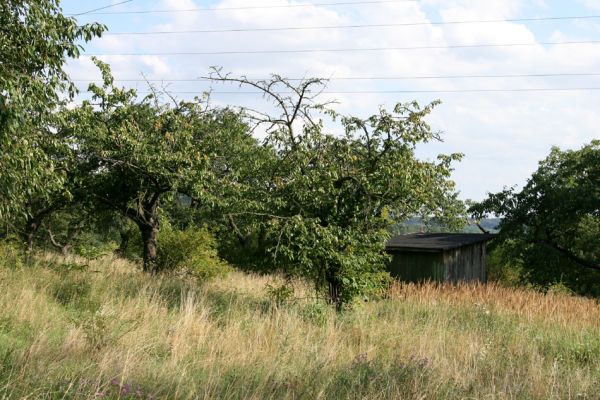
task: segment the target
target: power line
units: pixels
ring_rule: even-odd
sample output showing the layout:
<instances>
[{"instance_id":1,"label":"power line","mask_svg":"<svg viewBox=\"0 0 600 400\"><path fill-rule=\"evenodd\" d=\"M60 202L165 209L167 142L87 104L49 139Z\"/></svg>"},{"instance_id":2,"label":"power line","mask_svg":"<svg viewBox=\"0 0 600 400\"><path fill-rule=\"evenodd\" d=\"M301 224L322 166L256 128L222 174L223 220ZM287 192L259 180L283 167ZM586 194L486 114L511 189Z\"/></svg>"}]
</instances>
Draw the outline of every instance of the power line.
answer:
<instances>
[{"instance_id":1,"label":"power line","mask_svg":"<svg viewBox=\"0 0 600 400\"><path fill-rule=\"evenodd\" d=\"M556 92L579 91L599 91L600 87L569 87L565 88L520 88L498 89L470 89L426 90L375 90L353 91L326 91L320 93L324 94L408 94L461 93L483 93L520 92ZM266 94L261 91L204 91L213 94L236 95L243 95L250 94L254 95L259 94ZM192 94L197 95L203 93L203 91L171 91L166 90L165 93L176 94ZM152 94L157 92L149 91L135 91L139 94ZM293 92L277 92L280 94L296 94ZM159 93L162 91L156 91Z\"/></svg>"},{"instance_id":2,"label":"power line","mask_svg":"<svg viewBox=\"0 0 600 400\"><path fill-rule=\"evenodd\" d=\"M290 27L243 28L210 29L194 30L170 31L121 32L109 32L104 35L120 36L125 35L154 35L187 34L216 33L256 32L315 30L344 29L371 28L393 27L414 26L449 25L490 23L515 22L532 22L545 21L568 20L595 19L599 19L600 15L588 15L584 16L540 17L508 19L470 20L446 21L410 22L400 23L364 24L322 26Z\"/></svg>"},{"instance_id":3,"label":"power line","mask_svg":"<svg viewBox=\"0 0 600 400\"><path fill-rule=\"evenodd\" d=\"M509 74L487 75L460 75L416 76L362 77L333 77L326 80L331 81L357 81L380 80L411 80L434 79L460 79L513 78L548 77L575 77L600 76L600 73L540 73L538 74ZM153 82L209 82L214 80L207 78L158 78L150 79L130 78L128 79L115 79L116 82L132 82L136 83ZM100 82L102 79L86 79L78 78L71 81L76 82ZM301 81L306 78L285 78L289 81ZM248 78L252 80L266 80L270 78Z\"/></svg>"},{"instance_id":4,"label":"power line","mask_svg":"<svg viewBox=\"0 0 600 400\"><path fill-rule=\"evenodd\" d=\"M573 41L551 42L525 43L493 44L448 45L397 47L356 48L318 49L302 49L280 50L248 50L226 51L176 52L137 53L84 53L83 56L180 56L203 55L224 55L247 54L280 54L301 53L352 52L369 52L399 50L420 50L443 49L489 48L516 47L523 47L543 45L564 45L587 44L600 44L600 40L592 40L588 41Z\"/></svg>"},{"instance_id":5,"label":"power line","mask_svg":"<svg viewBox=\"0 0 600 400\"><path fill-rule=\"evenodd\" d=\"M79 16L89 14L97 14L94 12L101 10L110 8L123 4L128 3L134 1L132 0L128 0L117 3L98 8L83 12L74 14L67 14L67 16Z\"/></svg>"},{"instance_id":6,"label":"power line","mask_svg":"<svg viewBox=\"0 0 600 400\"><path fill-rule=\"evenodd\" d=\"M375 4L398 3L404 3L417 2L421 0L372 0L370 1L340 2L320 3L298 4L277 5L263 6L253 6L209 8L195 8L171 10L138 10L126 11L100 12L88 13L88 15L112 15L135 14L170 13L189 12L215 11L215 12L235 10L271 9L290 8L312 7L319 6L333 6L356 5ZM69 16L74 16L78 14L66 14Z\"/></svg>"}]
</instances>

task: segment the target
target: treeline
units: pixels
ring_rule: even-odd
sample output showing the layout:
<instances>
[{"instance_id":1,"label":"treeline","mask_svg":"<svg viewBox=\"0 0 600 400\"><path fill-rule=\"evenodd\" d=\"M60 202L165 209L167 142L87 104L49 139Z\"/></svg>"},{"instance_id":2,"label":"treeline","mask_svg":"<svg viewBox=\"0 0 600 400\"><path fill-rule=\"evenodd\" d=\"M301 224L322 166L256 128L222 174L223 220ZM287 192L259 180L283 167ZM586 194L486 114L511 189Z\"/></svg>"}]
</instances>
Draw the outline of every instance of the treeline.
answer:
<instances>
[{"instance_id":1,"label":"treeline","mask_svg":"<svg viewBox=\"0 0 600 400\"><path fill-rule=\"evenodd\" d=\"M416 158L415 147L441 138L425 121L438 102L422 107L415 102L397 104L392 110L380 109L368 118L339 115L318 97L326 82L321 79L291 81L276 75L264 82L233 77L213 69L212 78L259 90L274 112L213 106L207 96L184 102L158 91L141 98L136 91L115 86L109 65L94 60L103 77L103 85L89 85L87 99L74 105L75 90L62 69L67 56L77 57L79 39L90 40L105 30L99 25L78 26L75 20L62 16L57 0L20 1L12 0L0 5L1 46L0 77L0 137L2 145L0 188L0 215L4 231L31 250L37 245L54 247L67 254L77 243L89 253L110 243L118 243L117 252L128 257L137 254L148 274L182 268L207 278L226 269L219 257L246 269L278 272L312 281L316 290L339 308L357 298L382 294L388 282L384 246L392 226L418 215L448 230L462 230L468 215L451 179L452 165L461 158L461 154L439 155L435 161ZM469 208L476 220L493 213L504 217L497 245L504 264L518 271L518 280L548 285L559 282L588 295L598 289L599 225L599 142L594 142L577 152L554 150L522 192L507 190ZM535 255L556 257L554 269Z\"/></svg>"}]
</instances>

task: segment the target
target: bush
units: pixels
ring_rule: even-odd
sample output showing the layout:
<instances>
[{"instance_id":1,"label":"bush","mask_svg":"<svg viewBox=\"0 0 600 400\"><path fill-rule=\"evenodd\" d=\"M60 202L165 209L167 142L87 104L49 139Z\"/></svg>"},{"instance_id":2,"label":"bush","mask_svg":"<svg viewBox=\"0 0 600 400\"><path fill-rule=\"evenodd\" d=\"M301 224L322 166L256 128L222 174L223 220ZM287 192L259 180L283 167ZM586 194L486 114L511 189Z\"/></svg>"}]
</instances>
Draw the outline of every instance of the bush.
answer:
<instances>
[{"instance_id":1,"label":"bush","mask_svg":"<svg viewBox=\"0 0 600 400\"><path fill-rule=\"evenodd\" d=\"M157 268L161 271L183 271L202 279L207 279L224 275L229 271L230 266L218 257L216 240L210 232L205 228L188 228L184 230L175 230L170 226L165 224L159 233L157 257Z\"/></svg>"},{"instance_id":2,"label":"bush","mask_svg":"<svg viewBox=\"0 0 600 400\"><path fill-rule=\"evenodd\" d=\"M327 320L327 313L328 309L326 305L322 303L318 302L306 304L300 311L300 315L303 320L314 324L318 326L322 326L326 324Z\"/></svg>"},{"instance_id":3,"label":"bush","mask_svg":"<svg viewBox=\"0 0 600 400\"><path fill-rule=\"evenodd\" d=\"M266 291L269 298L275 305L280 306L286 304L294 299L294 288L286 284L279 286L274 286L270 284L266 286Z\"/></svg>"},{"instance_id":4,"label":"bush","mask_svg":"<svg viewBox=\"0 0 600 400\"><path fill-rule=\"evenodd\" d=\"M77 307L81 307L87 304L91 291L91 283L85 275L71 275L65 272L58 281L50 285L49 291L52 296L59 303L64 306L73 305Z\"/></svg>"},{"instance_id":5,"label":"bush","mask_svg":"<svg viewBox=\"0 0 600 400\"><path fill-rule=\"evenodd\" d=\"M22 246L15 241L7 240L0 240L0 266L8 268L22 268L25 264L23 250Z\"/></svg>"},{"instance_id":6,"label":"bush","mask_svg":"<svg viewBox=\"0 0 600 400\"><path fill-rule=\"evenodd\" d=\"M501 245L491 248L488 252L486 262L488 281L502 284L508 286L517 286L523 283L523 269L522 264L509 258L506 253L507 253L506 246Z\"/></svg>"},{"instance_id":7,"label":"bush","mask_svg":"<svg viewBox=\"0 0 600 400\"><path fill-rule=\"evenodd\" d=\"M295 217L285 222L279 234L275 229L271 234L277 244L273 250L273 256L277 255L282 269L289 275L303 278L313 282L318 291L325 295L329 303L334 304L338 311L356 301L379 297L385 294L391 280L389 273L384 269L389 257L383 249L388 237L386 230L364 232L358 229L342 228L332 225L325 227L321 225L319 220Z\"/></svg>"},{"instance_id":8,"label":"bush","mask_svg":"<svg viewBox=\"0 0 600 400\"><path fill-rule=\"evenodd\" d=\"M79 243L74 249L74 254L75 254L87 260L94 260L100 258L109 254L113 253L115 248L114 243Z\"/></svg>"}]
</instances>

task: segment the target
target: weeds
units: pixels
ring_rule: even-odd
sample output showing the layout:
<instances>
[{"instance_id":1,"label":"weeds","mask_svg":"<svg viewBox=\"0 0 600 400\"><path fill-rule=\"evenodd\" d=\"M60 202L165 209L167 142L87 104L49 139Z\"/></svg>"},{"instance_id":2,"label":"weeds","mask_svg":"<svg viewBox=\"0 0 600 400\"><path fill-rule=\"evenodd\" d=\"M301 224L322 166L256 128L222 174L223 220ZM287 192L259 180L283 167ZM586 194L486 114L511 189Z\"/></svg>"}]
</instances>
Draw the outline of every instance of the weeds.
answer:
<instances>
[{"instance_id":1,"label":"weeds","mask_svg":"<svg viewBox=\"0 0 600 400\"><path fill-rule=\"evenodd\" d=\"M201 285L177 276L148 277L126 262L106 258L98 260L55 260L55 267L33 266L21 269L0 267L0 398L130 399L191 398L352 399L573 398L594 399L600 391L600 306L595 302L561 293L547 294L493 286L395 285L386 300L364 303L339 315L330 306L310 298L310 288L295 284L293 296L281 291L272 278L238 273ZM60 264L89 264L89 268L65 267ZM273 284L273 293L264 288Z\"/></svg>"}]
</instances>

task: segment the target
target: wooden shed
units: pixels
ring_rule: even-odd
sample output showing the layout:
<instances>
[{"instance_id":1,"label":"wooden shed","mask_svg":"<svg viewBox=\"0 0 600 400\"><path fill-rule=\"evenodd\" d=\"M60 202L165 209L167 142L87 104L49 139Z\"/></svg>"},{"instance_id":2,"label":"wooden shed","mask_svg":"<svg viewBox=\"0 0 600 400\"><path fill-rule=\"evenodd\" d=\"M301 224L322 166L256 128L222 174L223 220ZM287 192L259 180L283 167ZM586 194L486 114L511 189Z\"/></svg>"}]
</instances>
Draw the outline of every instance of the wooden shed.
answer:
<instances>
[{"instance_id":1,"label":"wooden shed","mask_svg":"<svg viewBox=\"0 0 600 400\"><path fill-rule=\"evenodd\" d=\"M485 261L486 257L486 243L496 235L490 234L458 234L436 233L416 233L394 237L386 244L386 251L392 255L392 260L389 265L391 275L404 281L413 282L431 281L442 282L477 281L486 282L487 278Z\"/></svg>"}]
</instances>

